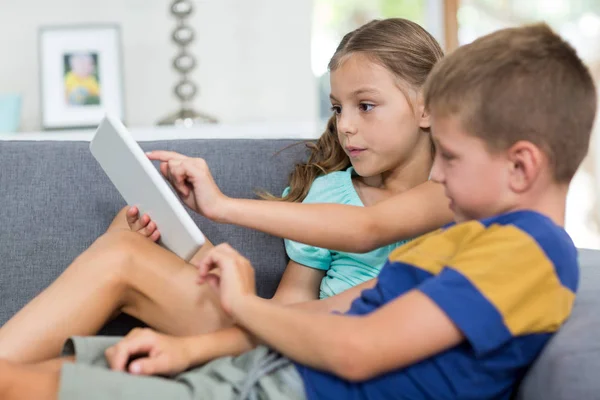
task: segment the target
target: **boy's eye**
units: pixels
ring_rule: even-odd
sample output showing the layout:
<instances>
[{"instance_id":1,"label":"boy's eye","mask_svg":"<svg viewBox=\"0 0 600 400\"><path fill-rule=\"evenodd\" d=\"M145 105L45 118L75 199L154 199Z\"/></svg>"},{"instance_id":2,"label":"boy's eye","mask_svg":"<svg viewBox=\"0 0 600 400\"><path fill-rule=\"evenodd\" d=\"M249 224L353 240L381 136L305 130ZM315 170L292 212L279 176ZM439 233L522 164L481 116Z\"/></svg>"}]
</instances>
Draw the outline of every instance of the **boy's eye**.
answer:
<instances>
[{"instance_id":1,"label":"boy's eye","mask_svg":"<svg viewBox=\"0 0 600 400\"><path fill-rule=\"evenodd\" d=\"M359 107L362 111L367 112L372 110L375 106L373 104L365 103L360 103Z\"/></svg>"},{"instance_id":2,"label":"boy's eye","mask_svg":"<svg viewBox=\"0 0 600 400\"><path fill-rule=\"evenodd\" d=\"M337 115L341 114L341 106L334 105L331 107L331 111L335 114Z\"/></svg>"},{"instance_id":3,"label":"boy's eye","mask_svg":"<svg viewBox=\"0 0 600 400\"><path fill-rule=\"evenodd\" d=\"M454 159L454 156L448 153L444 152L440 152L440 156L443 157L441 158L448 161Z\"/></svg>"}]
</instances>

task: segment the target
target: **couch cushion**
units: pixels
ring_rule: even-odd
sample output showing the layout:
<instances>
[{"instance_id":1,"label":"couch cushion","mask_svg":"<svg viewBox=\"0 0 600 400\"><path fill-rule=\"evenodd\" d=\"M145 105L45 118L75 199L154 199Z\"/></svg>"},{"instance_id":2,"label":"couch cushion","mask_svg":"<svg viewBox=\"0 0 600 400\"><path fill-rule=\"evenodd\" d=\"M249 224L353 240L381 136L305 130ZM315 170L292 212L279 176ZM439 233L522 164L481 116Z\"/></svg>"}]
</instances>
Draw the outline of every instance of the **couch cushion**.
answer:
<instances>
[{"instance_id":1,"label":"couch cushion","mask_svg":"<svg viewBox=\"0 0 600 400\"><path fill-rule=\"evenodd\" d=\"M29 142L9 141L0 143L0 326L21 307L50 283L83 251L103 232L119 209L126 204L90 154L87 142ZM255 189L263 189L279 194L285 186L293 165L305 157L305 147L300 145L281 151L297 141L291 140L176 140L141 143L144 150L165 149L205 158L223 192L231 196L253 198ZM228 242L251 260L257 271L258 293L267 298L273 294L286 263L285 251L282 240L254 231L229 225L215 224L191 212L193 218L213 243Z\"/></svg>"},{"instance_id":2,"label":"couch cushion","mask_svg":"<svg viewBox=\"0 0 600 400\"><path fill-rule=\"evenodd\" d=\"M589 400L600 398L600 379L598 375L600 368L600 304L600 251L580 250L580 260L581 270L580 285L572 314L569 319L557 334L552 338L523 381L517 400L562 400L566 399Z\"/></svg>"}]
</instances>

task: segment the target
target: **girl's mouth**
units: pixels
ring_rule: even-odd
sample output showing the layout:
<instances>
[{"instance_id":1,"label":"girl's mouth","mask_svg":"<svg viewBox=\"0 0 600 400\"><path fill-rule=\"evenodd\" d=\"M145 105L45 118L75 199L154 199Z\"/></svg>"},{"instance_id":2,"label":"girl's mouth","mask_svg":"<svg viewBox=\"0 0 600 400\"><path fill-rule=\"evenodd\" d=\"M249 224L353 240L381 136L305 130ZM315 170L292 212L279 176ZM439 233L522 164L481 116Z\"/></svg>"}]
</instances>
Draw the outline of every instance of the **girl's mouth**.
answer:
<instances>
[{"instance_id":1,"label":"girl's mouth","mask_svg":"<svg viewBox=\"0 0 600 400\"><path fill-rule=\"evenodd\" d=\"M366 149L354 147L346 147L346 150L350 157L356 157L366 150Z\"/></svg>"}]
</instances>

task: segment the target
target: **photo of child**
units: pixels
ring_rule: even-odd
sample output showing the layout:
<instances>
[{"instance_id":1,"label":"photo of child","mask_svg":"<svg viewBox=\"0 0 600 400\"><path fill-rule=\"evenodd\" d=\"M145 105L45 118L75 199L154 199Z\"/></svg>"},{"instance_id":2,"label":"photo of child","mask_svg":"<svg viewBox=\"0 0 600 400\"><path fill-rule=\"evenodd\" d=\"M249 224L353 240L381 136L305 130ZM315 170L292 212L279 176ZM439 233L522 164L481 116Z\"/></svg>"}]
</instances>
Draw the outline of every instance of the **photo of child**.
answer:
<instances>
[{"instance_id":1,"label":"photo of child","mask_svg":"<svg viewBox=\"0 0 600 400\"><path fill-rule=\"evenodd\" d=\"M100 81L98 71L98 54L91 52L79 52L64 54L64 76L65 96L66 104L70 106L80 106L97 105L101 104L101 94Z\"/></svg>"}]
</instances>

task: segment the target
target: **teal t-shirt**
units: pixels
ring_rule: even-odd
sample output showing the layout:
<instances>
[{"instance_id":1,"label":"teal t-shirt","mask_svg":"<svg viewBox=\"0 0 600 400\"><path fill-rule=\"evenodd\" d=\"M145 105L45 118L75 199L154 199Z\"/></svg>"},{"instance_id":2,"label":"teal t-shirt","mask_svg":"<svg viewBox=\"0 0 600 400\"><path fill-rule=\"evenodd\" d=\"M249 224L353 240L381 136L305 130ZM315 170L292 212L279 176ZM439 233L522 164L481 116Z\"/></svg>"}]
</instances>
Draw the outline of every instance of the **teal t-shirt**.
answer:
<instances>
[{"instance_id":1,"label":"teal t-shirt","mask_svg":"<svg viewBox=\"0 0 600 400\"><path fill-rule=\"evenodd\" d=\"M340 293L348 289L378 276L381 269L391 251L407 241L400 242L382 247L367 253L356 253L340 252L312 246L289 240L285 240L286 251L290 259L305 266L326 271L326 275L323 279L320 286L320 299L326 298ZM355 170L351 167L346 170L326 174L315 179L303 203L334 203L358 206L364 206L352 182L352 176ZM284 191L284 195L288 193L289 187Z\"/></svg>"}]
</instances>

